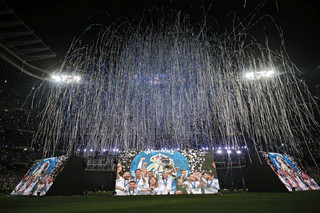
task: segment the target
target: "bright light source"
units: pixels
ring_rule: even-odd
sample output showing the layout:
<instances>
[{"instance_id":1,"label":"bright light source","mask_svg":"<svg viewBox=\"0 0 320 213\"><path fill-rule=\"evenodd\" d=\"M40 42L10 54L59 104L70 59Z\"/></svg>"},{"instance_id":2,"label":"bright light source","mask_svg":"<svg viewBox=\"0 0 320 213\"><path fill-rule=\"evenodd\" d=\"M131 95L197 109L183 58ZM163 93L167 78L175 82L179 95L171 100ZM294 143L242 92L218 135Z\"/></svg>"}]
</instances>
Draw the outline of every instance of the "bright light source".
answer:
<instances>
[{"instance_id":1,"label":"bright light source","mask_svg":"<svg viewBox=\"0 0 320 213\"><path fill-rule=\"evenodd\" d=\"M249 72L244 75L245 77L246 78L250 80L252 80L256 77L255 76L254 72Z\"/></svg>"},{"instance_id":2,"label":"bright light source","mask_svg":"<svg viewBox=\"0 0 320 213\"><path fill-rule=\"evenodd\" d=\"M227 153L230 154L231 154L231 150L227 150Z\"/></svg>"},{"instance_id":3,"label":"bright light source","mask_svg":"<svg viewBox=\"0 0 320 213\"><path fill-rule=\"evenodd\" d=\"M59 74L53 74L52 76L51 74L51 78L54 82L61 83L79 83L81 80L81 76L79 75L75 75Z\"/></svg>"},{"instance_id":4,"label":"bright light source","mask_svg":"<svg viewBox=\"0 0 320 213\"><path fill-rule=\"evenodd\" d=\"M241 151L239 150L236 151L237 154L241 154Z\"/></svg>"},{"instance_id":5,"label":"bright light source","mask_svg":"<svg viewBox=\"0 0 320 213\"><path fill-rule=\"evenodd\" d=\"M90 149L90 152L93 152L93 149Z\"/></svg>"},{"instance_id":6,"label":"bright light source","mask_svg":"<svg viewBox=\"0 0 320 213\"><path fill-rule=\"evenodd\" d=\"M274 75L275 73L275 71L273 70L268 70L270 71L265 71L264 74L265 77L270 77Z\"/></svg>"},{"instance_id":7,"label":"bright light source","mask_svg":"<svg viewBox=\"0 0 320 213\"><path fill-rule=\"evenodd\" d=\"M88 150L84 149L84 153L85 152Z\"/></svg>"},{"instance_id":8,"label":"bright light source","mask_svg":"<svg viewBox=\"0 0 320 213\"><path fill-rule=\"evenodd\" d=\"M103 152L106 152L106 149L103 149Z\"/></svg>"},{"instance_id":9,"label":"bright light source","mask_svg":"<svg viewBox=\"0 0 320 213\"><path fill-rule=\"evenodd\" d=\"M277 73L273 70L266 70L264 71L248 72L244 74L244 77L249 80L256 80L264 78L268 78L273 76Z\"/></svg>"},{"instance_id":10,"label":"bright light source","mask_svg":"<svg viewBox=\"0 0 320 213\"><path fill-rule=\"evenodd\" d=\"M218 149L220 150L217 150L217 152L218 154L222 154L222 150Z\"/></svg>"}]
</instances>

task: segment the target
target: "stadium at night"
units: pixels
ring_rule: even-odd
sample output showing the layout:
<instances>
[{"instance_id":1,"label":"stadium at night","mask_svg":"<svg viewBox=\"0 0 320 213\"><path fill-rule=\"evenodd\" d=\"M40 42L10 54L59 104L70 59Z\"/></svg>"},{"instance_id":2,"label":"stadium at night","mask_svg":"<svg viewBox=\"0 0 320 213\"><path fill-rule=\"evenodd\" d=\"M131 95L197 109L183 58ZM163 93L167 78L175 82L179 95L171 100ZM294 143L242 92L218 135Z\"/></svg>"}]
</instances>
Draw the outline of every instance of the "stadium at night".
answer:
<instances>
[{"instance_id":1,"label":"stadium at night","mask_svg":"<svg viewBox=\"0 0 320 213\"><path fill-rule=\"evenodd\" d=\"M319 98L319 47L317 43L320 15L316 1L233 1L164 1L138 2L134 4L128 1L112 2L41 1L35 0L24 2L14 0L0 2L1 118L0 203L5 212L44 211L64 212L141 211L164 211L193 211L197 209L232 212L237 211L287 211L298 212L315 210L320 196Z\"/></svg>"}]
</instances>

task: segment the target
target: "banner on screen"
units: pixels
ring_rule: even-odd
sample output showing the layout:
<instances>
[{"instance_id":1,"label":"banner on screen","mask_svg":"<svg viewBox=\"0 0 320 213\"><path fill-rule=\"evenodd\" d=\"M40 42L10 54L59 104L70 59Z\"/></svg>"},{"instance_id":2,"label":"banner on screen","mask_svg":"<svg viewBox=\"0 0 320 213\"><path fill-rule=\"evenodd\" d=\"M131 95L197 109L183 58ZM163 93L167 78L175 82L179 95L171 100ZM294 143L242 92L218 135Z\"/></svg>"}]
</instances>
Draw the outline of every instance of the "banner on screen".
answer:
<instances>
[{"instance_id":1,"label":"banner on screen","mask_svg":"<svg viewBox=\"0 0 320 213\"><path fill-rule=\"evenodd\" d=\"M134 195L157 195L180 194L218 194L219 186L213 155L203 151L197 150L184 150L180 151L168 150L146 150L144 151L129 151L120 153L118 157L117 175L115 187L117 196Z\"/></svg>"},{"instance_id":2,"label":"banner on screen","mask_svg":"<svg viewBox=\"0 0 320 213\"><path fill-rule=\"evenodd\" d=\"M267 153L268 152L262 152L262 154L266 160L268 164L277 175L281 181L286 187L289 191L293 191L293 190L297 191L314 190L319 190L320 188L313 178L312 178L303 171L301 169L298 165L293 158L287 155L276 153L271 152Z\"/></svg>"},{"instance_id":3,"label":"banner on screen","mask_svg":"<svg viewBox=\"0 0 320 213\"><path fill-rule=\"evenodd\" d=\"M62 171L67 160L67 156L63 156L47 158L35 161L31 168L25 175L19 183L12 192L11 195L18 195L39 196L44 196L48 191L52 185L55 179L61 171Z\"/></svg>"}]
</instances>

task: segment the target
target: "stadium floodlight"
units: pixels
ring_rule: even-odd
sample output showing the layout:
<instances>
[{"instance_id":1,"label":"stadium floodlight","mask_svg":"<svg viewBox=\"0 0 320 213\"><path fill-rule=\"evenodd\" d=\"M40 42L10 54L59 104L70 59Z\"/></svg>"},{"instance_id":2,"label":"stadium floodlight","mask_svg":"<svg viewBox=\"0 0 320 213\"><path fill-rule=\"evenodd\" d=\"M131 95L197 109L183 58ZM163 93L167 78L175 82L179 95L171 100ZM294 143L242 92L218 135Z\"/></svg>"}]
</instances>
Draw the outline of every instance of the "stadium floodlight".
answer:
<instances>
[{"instance_id":1,"label":"stadium floodlight","mask_svg":"<svg viewBox=\"0 0 320 213\"><path fill-rule=\"evenodd\" d=\"M255 76L254 73L255 72L248 72L247 73L246 72L244 76L246 79L253 80Z\"/></svg>"},{"instance_id":2,"label":"stadium floodlight","mask_svg":"<svg viewBox=\"0 0 320 213\"><path fill-rule=\"evenodd\" d=\"M248 72L244 74L244 78L248 80L256 80L269 78L275 76L276 72L272 69L268 70L260 71L254 71Z\"/></svg>"},{"instance_id":3,"label":"stadium floodlight","mask_svg":"<svg viewBox=\"0 0 320 213\"><path fill-rule=\"evenodd\" d=\"M241 151L239 150L236 151L237 154L241 154Z\"/></svg>"},{"instance_id":4,"label":"stadium floodlight","mask_svg":"<svg viewBox=\"0 0 320 213\"><path fill-rule=\"evenodd\" d=\"M119 149L117 148L113 148L112 151L115 152L119 152Z\"/></svg>"},{"instance_id":5,"label":"stadium floodlight","mask_svg":"<svg viewBox=\"0 0 320 213\"><path fill-rule=\"evenodd\" d=\"M79 83L81 81L81 77L80 75L76 75L72 74L73 75L63 74L55 74L51 75L52 82L53 81L57 83Z\"/></svg>"},{"instance_id":6,"label":"stadium floodlight","mask_svg":"<svg viewBox=\"0 0 320 213\"><path fill-rule=\"evenodd\" d=\"M227 153L230 154L233 152L231 150L227 150Z\"/></svg>"},{"instance_id":7,"label":"stadium floodlight","mask_svg":"<svg viewBox=\"0 0 320 213\"><path fill-rule=\"evenodd\" d=\"M217 149L217 154L222 154L222 150L220 148L218 151Z\"/></svg>"}]
</instances>

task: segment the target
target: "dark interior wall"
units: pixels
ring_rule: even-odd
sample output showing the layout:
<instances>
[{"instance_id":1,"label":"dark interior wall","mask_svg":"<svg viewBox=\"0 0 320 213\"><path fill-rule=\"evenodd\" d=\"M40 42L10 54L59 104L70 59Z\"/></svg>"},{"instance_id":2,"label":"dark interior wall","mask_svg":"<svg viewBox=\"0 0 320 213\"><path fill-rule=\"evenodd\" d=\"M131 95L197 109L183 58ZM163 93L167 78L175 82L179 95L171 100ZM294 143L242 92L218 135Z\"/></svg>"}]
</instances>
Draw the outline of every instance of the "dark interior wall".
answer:
<instances>
[{"instance_id":1,"label":"dark interior wall","mask_svg":"<svg viewBox=\"0 0 320 213\"><path fill-rule=\"evenodd\" d=\"M235 168L229 167L231 168L217 168L217 172L219 181L220 188L223 189L237 189L246 188L245 183L244 176L243 176L246 168L245 167L241 168Z\"/></svg>"},{"instance_id":2,"label":"dark interior wall","mask_svg":"<svg viewBox=\"0 0 320 213\"><path fill-rule=\"evenodd\" d=\"M94 171L86 170L84 174L85 184L85 190L87 191L106 190L110 191L115 189L115 180L116 176L114 172L110 171Z\"/></svg>"},{"instance_id":3,"label":"dark interior wall","mask_svg":"<svg viewBox=\"0 0 320 213\"><path fill-rule=\"evenodd\" d=\"M49 196L56 196L77 195L82 195L84 191L85 187L84 176L84 171L83 160L81 157L75 156L71 156L66 163L64 168L60 174L57 177L53 183L53 184L49 190L46 195Z\"/></svg>"},{"instance_id":4,"label":"dark interior wall","mask_svg":"<svg viewBox=\"0 0 320 213\"><path fill-rule=\"evenodd\" d=\"M250 152L251 162L250 163L249 156L247 156L247 167L244 174L246 185L248 189L248 192L288 192L287 188L284 185L278 177L273 171L262 156L256 152L252 152L251 154Z\"/></svg>"}]
</instances>

